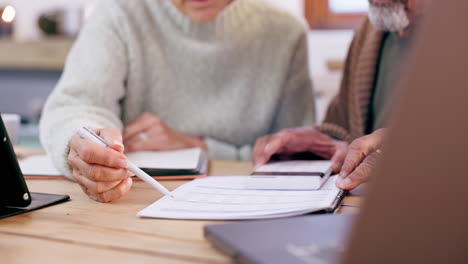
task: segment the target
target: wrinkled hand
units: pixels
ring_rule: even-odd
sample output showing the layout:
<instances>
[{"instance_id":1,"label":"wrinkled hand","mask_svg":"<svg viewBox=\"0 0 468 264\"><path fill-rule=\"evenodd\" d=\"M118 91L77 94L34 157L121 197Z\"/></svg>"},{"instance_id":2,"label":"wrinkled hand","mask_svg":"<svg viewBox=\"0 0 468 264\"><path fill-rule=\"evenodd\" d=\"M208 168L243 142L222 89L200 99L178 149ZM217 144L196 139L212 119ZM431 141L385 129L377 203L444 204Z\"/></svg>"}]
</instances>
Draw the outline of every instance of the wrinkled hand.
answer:
<instances>
[{"instance_id":1,"label":"wrinkled hand","mask_svg":"<svg viewBox=\"0 0 468 264\"><path fill-rule=\"evenodd\" d=\"M316 129L311 127L300 127L298 128L285 129L277 133L265 136L258 139L255 145L253 153L253 160L256 167L263 165L269 161L273 155L289 155L304 152L311 152L323 158L332 160L335 172L338 172L344 160L347 150L348 143L342 141L336 140L322 133Z\"/></svg>"},{"instance_id":2,"label":"wrinkled hand","mask_svg":"<svg viewBox=\"0 0 468 264\"><path fill-rule=\"evenodd\" d=\"M96 201L105 202L110 202L118 199L128 193L132 185L131 173L127 169L127 158L123 155L124 147L122 144L122 138L120 134L117 130L109 128L105 128L94 131L111 145L107 148L88 140L84 139L77 135L73 136L69 143L70 149L68 156L68 162L72 169L72 175L74 179L88 196Z\"/></svg>"},{"instance_id":3,"label":"wrinkled hand","mask_svg":"<svg viewBox=\"0 0 468 264\"><path fill-rule=\"evenodd\" d=\"M379 157L381 155L378 151L382 144L385 134L386 129L380 129L369 135L364 136L355 140L350 144L348 153L343 164L339 177L336 183L337 187L346 190L351 190L368 180L372 172L375 167Z\"/></svg>"},{"instance_id":4,"label":"wrinkled hand","mask_svg":"<svg viewBox=\"0 0 468 264\"><path fill-rule=\"evenodd\" d=\"M199 138L179 133L169 127L158 117L150 113L145 113L124 128L123 139L126 150L130 152L139 151L150 151L173 150L188 148L199 147L207 150L206 144Z\"/></svg>"}]
</instances>

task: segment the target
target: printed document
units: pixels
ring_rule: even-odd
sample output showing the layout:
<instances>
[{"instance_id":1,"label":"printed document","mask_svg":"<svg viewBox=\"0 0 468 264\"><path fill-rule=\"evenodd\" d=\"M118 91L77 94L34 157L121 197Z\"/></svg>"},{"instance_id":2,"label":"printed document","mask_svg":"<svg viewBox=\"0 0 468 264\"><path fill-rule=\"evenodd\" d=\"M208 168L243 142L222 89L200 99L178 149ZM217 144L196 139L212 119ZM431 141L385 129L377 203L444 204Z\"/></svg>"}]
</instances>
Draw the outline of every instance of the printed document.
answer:
<instances>
[{"instance_id":1,"label":"printed document","mask_svg":"<svg viewBox=\"0 0 468 264\"><path fill-rule=\"evenodd\" d=\"M173 192L175 199L166 196L139 212L138 216L143 217L177 219L231 220L273 218L297 215L323 210L331 210L336 201L342 191L335 186L336 176L332 176L319 190L309 189L294 190L256 189L247 188L250 176L211 176L205 178L197 179L182 185Z\"/></svg>"}]
</instances>

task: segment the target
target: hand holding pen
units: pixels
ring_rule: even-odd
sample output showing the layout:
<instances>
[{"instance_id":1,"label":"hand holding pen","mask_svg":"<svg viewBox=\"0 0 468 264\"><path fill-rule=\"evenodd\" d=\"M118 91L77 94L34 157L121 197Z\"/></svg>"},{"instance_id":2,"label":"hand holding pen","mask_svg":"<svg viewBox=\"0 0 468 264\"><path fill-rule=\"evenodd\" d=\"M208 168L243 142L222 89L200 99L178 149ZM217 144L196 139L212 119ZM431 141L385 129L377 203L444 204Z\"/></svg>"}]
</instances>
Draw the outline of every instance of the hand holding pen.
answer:
<instances>
[{"instance_id":1,"label":"hand holding pen","mask_svg":"<svg viewBox=\"0 0 468 264\"><path fill-rule=\"evenodd\" d=\"M97 201L104 202L110 202L118 199L125 195L130 189L132 185L132 181L131 177L135 173L130 172L130 167L135 171L137 166L128 166L133 165L126 157L123 153L124 149L122 142L122 136L117 130L109 128L96 130L96 136L99 136L109 146L105 147L104 143L100 143L96 140L85 139L78 134L72 137L70 144L70 151L68 157L68 161L72 169L72 175L76 182L79 183L84 192L91 198ZM150 177L153 182L153 186L161 184L154 184L155 180ZM171 193L166 190L166 194Z\"/></svg>"}]
</instances>

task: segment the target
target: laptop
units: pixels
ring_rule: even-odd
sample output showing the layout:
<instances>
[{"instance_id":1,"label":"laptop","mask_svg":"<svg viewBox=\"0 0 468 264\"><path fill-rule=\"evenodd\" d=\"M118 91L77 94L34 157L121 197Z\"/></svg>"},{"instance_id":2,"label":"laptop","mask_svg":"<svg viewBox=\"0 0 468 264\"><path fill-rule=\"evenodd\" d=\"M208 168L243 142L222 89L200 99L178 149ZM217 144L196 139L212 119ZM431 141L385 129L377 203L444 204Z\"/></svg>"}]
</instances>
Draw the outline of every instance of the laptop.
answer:
<instances>
[{"instance_id":1,"label":"laptop","mask_svg":"<svg viewBox=\"0 0 468 264\"><path fill-rule=\"evenodd\" d=\"M242 263L342 263L351 264L374 263L468 263L468 180L466 165L468 161L468 55L466 49L468 45L467 17L468 1L463 0L433 1L417 34L409 61L404 72L411 73L403 76L390 127L390 132L383 149L383 156L374 174L369 191L359 214L355 219L340 215L324 216L309 216L265 222L242 222L219 225L209 225L205 227L205 236L213 245ZM291 244L298 245L295 251L287 250Z\"/></svg>"},{"instance_id":2,"label":"laptop","mask_svg":"<svg viewBox=\"0 0 468 264\"><path fill-rule=\"evenodd\" d=\"M354 217L349 215L327 215L313 215L274 220L266 220L230 223L231 224L213 224L205 227L205 238L217 248L224 252L238 263L284 263L293 264L316 263L336 263L344 250L345 237L350 231Z\"/></svg>"},{"instance_id":3,"label":"laptop","mask_svg":"<svg viewBox=\"0 0 468 264\"><path fill-rule=\"evenodd\" d=\"M48 206L70 200L70 197L66 195L62 195L39 193L30 192L25 181L22 173L18 164L17 159L3 122L0 115L0 178L1 182L0 187L0 219L35 210Z\"/></svg>"}]
</instances>

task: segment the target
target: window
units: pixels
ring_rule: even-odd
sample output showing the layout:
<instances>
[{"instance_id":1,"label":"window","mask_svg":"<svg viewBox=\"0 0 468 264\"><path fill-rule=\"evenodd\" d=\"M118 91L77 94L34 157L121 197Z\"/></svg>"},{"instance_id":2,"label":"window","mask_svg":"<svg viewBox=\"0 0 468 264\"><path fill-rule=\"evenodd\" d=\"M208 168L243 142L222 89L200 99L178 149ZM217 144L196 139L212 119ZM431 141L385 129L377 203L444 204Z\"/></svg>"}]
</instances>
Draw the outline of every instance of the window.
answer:
<instances>
[{"instance_id":1,"label":"window","mask_svg":"<svg viewBox=\"0 0 468 264\"><path fill-rule=\"evenodd\" d=\"M364 17L368 7L368 0L305 0L305 7L306 17L312 29L351 29L357 27Z\"/></svg>"},{"instance_id":2,"label":"window","mask_svg":"<svg viewBox=\"0 0 468 264\"><path fill-rule=\"evenodd\" d=\"M329 6L331 11L335 13L361 13L366 11L368 7L368 0L329 0Z\"/></svg>"}]
</instances>

